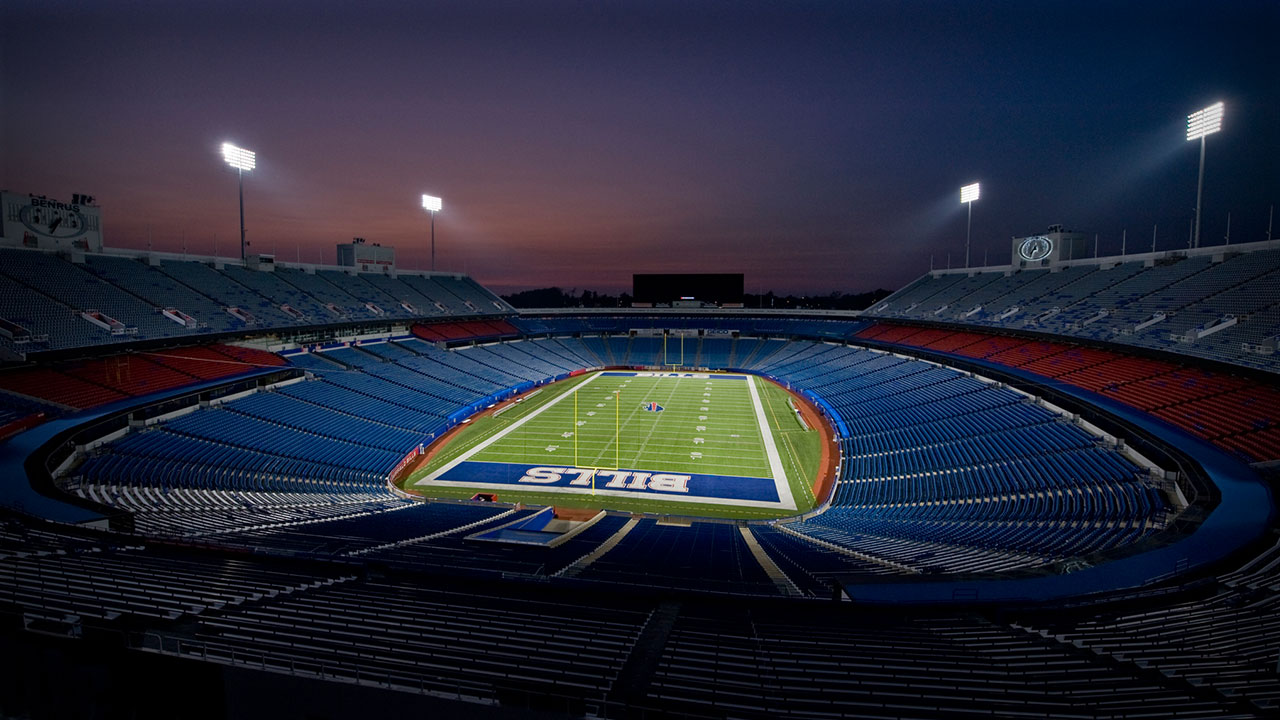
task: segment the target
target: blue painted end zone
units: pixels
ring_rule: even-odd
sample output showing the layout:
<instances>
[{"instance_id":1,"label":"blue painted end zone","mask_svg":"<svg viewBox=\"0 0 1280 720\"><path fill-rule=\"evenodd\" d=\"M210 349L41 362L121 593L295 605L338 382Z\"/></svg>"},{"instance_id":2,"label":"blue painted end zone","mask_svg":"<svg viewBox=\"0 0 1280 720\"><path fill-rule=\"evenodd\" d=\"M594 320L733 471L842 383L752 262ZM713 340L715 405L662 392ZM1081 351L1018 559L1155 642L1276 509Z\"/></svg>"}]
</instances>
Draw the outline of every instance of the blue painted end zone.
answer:
<instances>
[{"instance_id":1,"label":"blue painted end zone","mask_svg":"<svg viewBox=\"0 0 1280 720\"><path fill-rule=\"evenodd\" d=\"M640 497L677 499L689 498L755 501L777 503L779 498L774 480L763 478L625 470L596 472L595 489L622 492ZM431 481L476 484L503 488L535 491L554 488L592 491L589 471L562 466L468 461L459 464ZM662 488L684 488L682 491Z\"/></svg>"},{"instance_id":2,"label":"blue painted end zone","mask_svg":"<svg viewBox=\"0 0 1280 720\"><path fill-rule=\"evenodd\" d=\"M655 371L651 372L623 371L604 371L599 375L609 377L672 377L729 380L747 380L745 375L728 375L712 373L668 372Z\"/></svg>"}]
</instances>

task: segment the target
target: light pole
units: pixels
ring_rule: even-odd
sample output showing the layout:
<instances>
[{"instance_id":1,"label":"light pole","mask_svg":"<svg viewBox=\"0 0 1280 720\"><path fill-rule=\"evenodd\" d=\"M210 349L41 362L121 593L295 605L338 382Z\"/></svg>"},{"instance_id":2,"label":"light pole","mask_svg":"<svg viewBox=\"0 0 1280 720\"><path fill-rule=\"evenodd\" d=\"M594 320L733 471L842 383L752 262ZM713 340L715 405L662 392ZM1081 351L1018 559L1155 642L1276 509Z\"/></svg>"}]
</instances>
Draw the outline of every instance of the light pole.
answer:
<instances>
[{"instance_id":1,"label":"light pole","mask_svg":"<svg viewBox=\"0 0 1280 720\"><path fill-rule=\"evenodd\" d=\"M243 172L247 170L252 171L256 165L256 154L252 151L240 148L230 143L223 143L222 148L224 159L231 167L238 169L239 181L240 226L241 246L241 257L243 261L247 256L247 246L245 235L243 191Z\"/></svg>"},{"instance_id":2,"label":"light pole","mask_svg":"<svg viewBox=\"0 0 1280 720\"><path fill-rule=\"evenodd\" d=\"M431 270L435 272L435 239L434 222L436 213L442 209L442 202L441 198L423 194L422 197L422 207L431 214Z\"/></svg>"},{"instance_id":3,"label":"light pole","mask_svg":"<svg viewBox=\"0 0 1280 720\"><path fill-rule=\"evenodd\" d=\"M960 202L968 206L968 217L966 235L966 242L965 265L967 270L970 266L970 243L971 233L972 203L978 199L980 194L980 184L975 182L969 185L963 186L960 190Z\"/></svg>"},{"instance_id":4,"label":"light pole","mask_svg":"<svg viewBox=\"0 0 1280 720\"><path fill-rule=\"evenodd\" d=\"M1187 141L1200 139L1200 156L1197 191L1197 199L1192 247L1199 247L1201 223L1201 207L1205 157L1205 136L1218 132L1221 128L1224 109L1224 105L1221 101L1187 116Z\"/></svg>"}]
</instances>

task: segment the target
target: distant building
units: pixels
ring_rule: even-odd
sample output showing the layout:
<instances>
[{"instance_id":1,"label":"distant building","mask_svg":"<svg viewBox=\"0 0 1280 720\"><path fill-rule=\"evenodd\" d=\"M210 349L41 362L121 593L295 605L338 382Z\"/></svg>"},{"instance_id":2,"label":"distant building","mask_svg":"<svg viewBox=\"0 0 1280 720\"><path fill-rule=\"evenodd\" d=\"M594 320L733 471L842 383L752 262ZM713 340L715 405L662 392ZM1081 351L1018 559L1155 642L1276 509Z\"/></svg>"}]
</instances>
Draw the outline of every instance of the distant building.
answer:
<instances>
[{"instance_id":1,"label":"distant building","mask_svg":"<svg viewBox=\"0 0 1280 720\"><path fill-rule=\"evenodd\" d=\"M338 266L354 267L362 271L378 271L387 272L395 269L395 251L393 247L384 247L377 243L368 243L364 238L356 237L351 242L337 245L337 262Z\"/></svg>"}]
</instances>

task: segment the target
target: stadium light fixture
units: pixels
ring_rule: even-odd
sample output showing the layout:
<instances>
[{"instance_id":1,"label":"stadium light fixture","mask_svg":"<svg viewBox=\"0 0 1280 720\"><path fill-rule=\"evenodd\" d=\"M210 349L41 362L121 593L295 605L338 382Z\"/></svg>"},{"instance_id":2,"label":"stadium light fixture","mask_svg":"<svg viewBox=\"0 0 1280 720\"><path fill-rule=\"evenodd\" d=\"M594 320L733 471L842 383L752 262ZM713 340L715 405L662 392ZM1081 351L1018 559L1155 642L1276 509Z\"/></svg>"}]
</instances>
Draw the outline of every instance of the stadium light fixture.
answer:
<instances>
[{"instance_id":1,"label":"stadium light fixture","mask_svg":"<svg viewBox=\"0 0 1280 720\"><path fill-rule=\"evenodd\" d=\"M1187 116L1187 141L1200 140L1200 156L1197 191L1197 199L1195 217L1195 225L1192 243L1193 247L1199 247L1201 220L1201 207L1205 157L1205 140L1208 135L1220 132L1224 109L1224 103L1220 101L1212 105L1197 111Z\"/></svg>"},{"instance_id":2,"label":"stadium light fixture","mask_svg":"<svg viewBox=\"0 0 1280 720\"><path fill-rule=\"evenodd\" d=\"M968 206L968 217L966 235L966 242L965 265L966 269L970 267L970 250L972 207L973 202L979 199L980 193L980 183L977 182L964 186L960 190L960 202Z\"/></svg>"},{"instance_id":3,"label":"stadium light fixture","mask_svg":"<svg viewBox=\"0 0 1280 720\"><path fill-rule=\"evenodd\" d=\"M241 260L247 259L247 246L245 232L243 195L243 174L245 170L252 171L256 166L256 153L252 151L238 147L230 143L223 143L222 148L223 157L227 164L238 170L239 180L240 231L241 239Z\"/></svg>"},{"instance_id":4,"label":"stadium light fixture","mask_svg":"<svg viewBox=\"0 0 1280 720\"><path fill-rule=\"evenodd\" d=\"M438 197L422 194L422 207L431 214L431 270L435 272L435 238L434 223L436 213L442 209L442 199Z\"/></svg>"}]
</instances>

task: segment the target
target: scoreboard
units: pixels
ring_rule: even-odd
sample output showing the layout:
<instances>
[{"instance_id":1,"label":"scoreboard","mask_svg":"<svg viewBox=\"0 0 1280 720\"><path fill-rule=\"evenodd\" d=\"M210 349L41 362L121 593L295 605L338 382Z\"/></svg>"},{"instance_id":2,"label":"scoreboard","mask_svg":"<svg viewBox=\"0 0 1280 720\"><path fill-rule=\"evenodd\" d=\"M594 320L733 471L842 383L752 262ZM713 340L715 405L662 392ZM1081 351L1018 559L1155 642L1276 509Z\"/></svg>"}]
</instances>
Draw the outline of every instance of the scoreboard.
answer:
<instances>
[{"instance_id":1,"label":"scoreboard","mask_svg":"<svg viewBox=\"0 0 1280 720\"><path fill-rule=\"evenodd\" d=\"M720 305L742 304L744 294L744 275L740 273L669 273L665 274L633 274L633 302L640 304L671 304L702 303Z\"/></svg>"}]
</instances>

